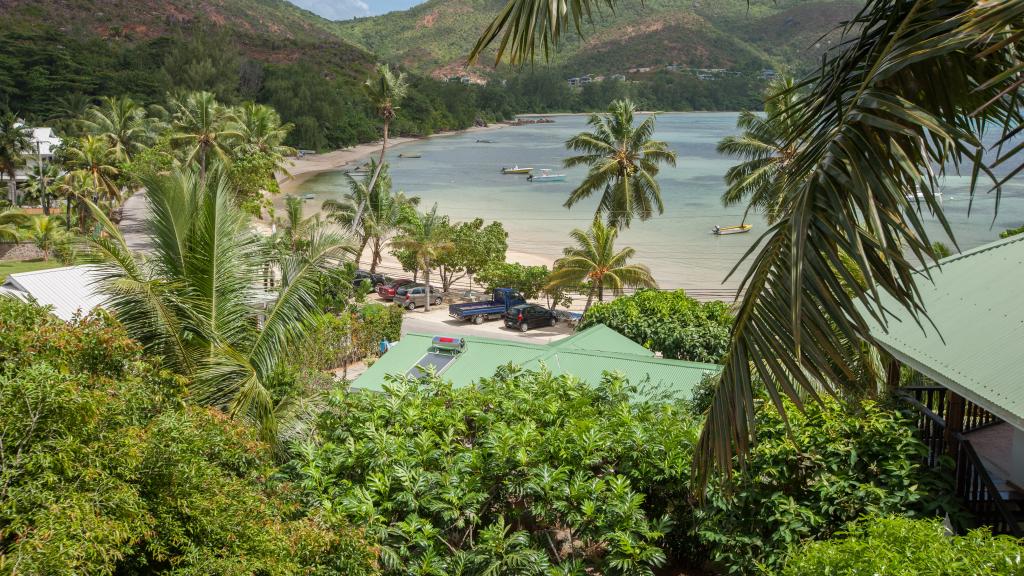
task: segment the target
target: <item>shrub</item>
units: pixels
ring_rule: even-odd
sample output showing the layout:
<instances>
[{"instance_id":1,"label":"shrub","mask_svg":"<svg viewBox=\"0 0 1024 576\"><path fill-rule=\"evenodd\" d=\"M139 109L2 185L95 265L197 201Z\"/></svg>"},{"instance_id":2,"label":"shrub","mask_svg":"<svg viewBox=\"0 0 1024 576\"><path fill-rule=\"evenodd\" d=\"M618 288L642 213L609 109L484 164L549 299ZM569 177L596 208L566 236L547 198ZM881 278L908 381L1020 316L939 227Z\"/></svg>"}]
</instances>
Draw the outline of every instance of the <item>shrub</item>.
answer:
<instances>
[{"instance_id":1,"label":"shrub","mask_svg":"<svg viewBox=\"0 0 1024 576\"><path fill-rule=\"evenodd\" d=\"M0 432L0 566L19 574L116 574L170 572L177 574L373 574L373 555L361 542L361 535L347 525L303 514L289 484L272 480L274 469L267 446L257 441L249 429L230 420L219 411L184 404L184 381L158 369L120 329L99 316L68 323L59 321L40 308L10 299L0 299Z\"/></svg>"},{"instance_id":2,"label":"shrub","mask_svg":"<svg viewBox=\"0 0 1024 576\"><path fill-rule=\"evenodd\" d=\"M822 542L809 542L794 551L787 560L781 576L863 575L870 576L1018 576L1024 573L1024 542L1007 536L993 536L984 530L975 530L963 536L949 536L939 520L916 520L905 518L866 517L852 525L836 539Z\"/></svg>"},{"instance_id":3,"label":"shrub","mask_svg":"<svg viewBox=\"0 0 1024 576\"><path fill-rule=\"evenodd\" d=\"M581 329L597 324L604 324L640 344L669 358L715 363L719 361L727 348L732 321L727 305L718 301L702 303L688 296L681 290L666 292L651 290L642 290L633 295L619 298L607 303L597 304L590 308L580 324Z\"/></svg>"},{"instance_id":4,"label":"shrub","mask_svg":"<svg viewBox=\"0 0 1024 576\"><path fill-rule=\"evenodd\" d=\"M352 333L352 346L356 358L365 358L379 352L379 343L384 339L394 342L400 339L403 314L401 308L397 306L372 303L364 305L353 314Z\"/></svg>"},{"instance_id":5,"label":"shrub","mask_svg":"<svg viewBox=\"0 0 1024 576\"><path fill-rule=\"evenodd\" d=\"M923 510L926 487L932 482L931 475L918 464L927 449L916 437L916 430L897 412L871 401L863 401L855 414L830 399L823 405L809 403L802 412L789 405L789 432L779 413L766 403L758 412L758 440L747 460L745 472L709 489L707 505L699 512L699 534L711 548L713 560L723 565L729 573L756 574L758 564L778 569L789 547L806 540L830 538L864 514L904 514Z\"/></svg>"},{"instance_id":6,"label":"shrub","mask_svg":"<svg viewBox=\"0 0 1024 576\"><path fill-rule=\"evenodd\" d=\"M389 574L428 573L582 574L595 569L606 575L648 574L667 559L659 544L672 526L669 516L688 505L688 476L696 428L684 409L665 404L628 402L632 387L613 375L594 388L571 377L504 368L475 387L456 390L437 379L390 379L383 394L337 392L319 425L322 445L305 447L293 465L312 505L336 512L365 528L373 543L380 546L382 562ZM547 572L555 564L561 572Z\"/></svg>"}]
</instances>

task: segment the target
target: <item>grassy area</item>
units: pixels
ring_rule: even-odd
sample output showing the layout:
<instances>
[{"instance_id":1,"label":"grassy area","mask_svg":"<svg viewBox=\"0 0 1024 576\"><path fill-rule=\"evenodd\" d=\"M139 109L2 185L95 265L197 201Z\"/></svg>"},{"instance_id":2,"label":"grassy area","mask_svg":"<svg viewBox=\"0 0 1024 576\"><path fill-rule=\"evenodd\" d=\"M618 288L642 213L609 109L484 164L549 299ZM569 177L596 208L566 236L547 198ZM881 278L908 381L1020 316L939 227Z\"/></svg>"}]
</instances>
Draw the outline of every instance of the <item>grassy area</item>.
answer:
<instances>
[{"instance_id":1,"label":"grassy area","mask_svg":"<svg viewBox=\"0 0 1024 576\"><path fill-rule=\"evenodd\" d=\"M62 265L58 260L52 258L48 261L44 261L40 259L21 261L0 261L0 283L6 280L8 274L33 271L59 267Z\"/></svg>"}]
</instances>

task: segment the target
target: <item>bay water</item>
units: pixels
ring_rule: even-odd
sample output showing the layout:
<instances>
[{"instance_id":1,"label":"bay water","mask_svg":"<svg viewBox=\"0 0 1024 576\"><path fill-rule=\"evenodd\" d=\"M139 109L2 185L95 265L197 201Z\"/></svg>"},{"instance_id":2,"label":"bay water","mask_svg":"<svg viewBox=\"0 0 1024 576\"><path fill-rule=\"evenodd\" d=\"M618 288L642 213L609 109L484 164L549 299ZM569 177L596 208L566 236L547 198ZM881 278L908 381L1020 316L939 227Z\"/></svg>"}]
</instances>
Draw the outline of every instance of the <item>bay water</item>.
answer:
<instances>
[{"instance_id":1,"label":"bay water","mask_svg":"<svg viewBox=\"0 0 1024 576\"><path fill-rule=\"evenodd\" d=\"M586 168L561 169L562 160L572 154L563 147L567 138L587 129L585 115L554 116L555 123L507 127L499 130L451 135L411 142L388 151L394 189L420 197L425 209L437 202L439 210L458 222L477 218L500 221L509 233L509 250L553 260L560 256L573 228L586 228L592 219L598 195L569 209L562 207L571 190L584 178ZM768 227L757 214L746 217L755 228L748 234L717 236L710 231L716 226L738 225L743 218L743 206L723 207L720 199L725 187L722 176L737 160L716 153L716 143L725 136L736 133L737 113L675 113L658 115L655 139L666 141L678 155L677 167L664 166L659 176L666 211L644 222L636 221L621 234L618 245L636 248L635 262L648 265L662 288L683 288L697 296L727 298L740 281L745 264L727 281L728 273ZM962 251L995 240L1002 229L1024 225L1024 179L1005 186L997 215L995 211L995 194L986 194L983 186L974 199L969 217L968 175L946 177L942 190L944 211ZM314 203L343 196L349 186L341 170L319 174L302 183L298 194L314 194ZM500 169L514 165L534 167L534 174L544 167L568 175L564 182L531 183L522 175L502 175ZM934 217L926 216L932 239L952 244ZM421 158L399 158L399 154L420 154Z\"/></svg>"}]
</instances>

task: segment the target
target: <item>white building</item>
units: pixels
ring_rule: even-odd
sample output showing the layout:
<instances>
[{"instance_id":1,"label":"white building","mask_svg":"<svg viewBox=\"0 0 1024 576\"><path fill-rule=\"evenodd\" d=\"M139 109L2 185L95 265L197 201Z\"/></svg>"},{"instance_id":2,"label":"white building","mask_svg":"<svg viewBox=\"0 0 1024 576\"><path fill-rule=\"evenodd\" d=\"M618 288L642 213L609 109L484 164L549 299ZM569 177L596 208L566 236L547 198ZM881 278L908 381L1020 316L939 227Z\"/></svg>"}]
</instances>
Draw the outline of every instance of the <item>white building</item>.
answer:
<instances>
[{"instance_id":1,"label":"white building","mask_svg":"<svg viewBox=\"0 0 1024 576\"><path fill-rule=\"evenodd\" d=\"M25 301L33 301L43 306L50 306L54 315L63 320L70 321L76 313L87 314L103 304L104 297L95 285L98 278L94 266L82 265L36 271L10 274L0 287L0 297L15 297Z\"/></svg>"},{"instance_id":2,"label":"white building","mask_svg":"<svg viewBox=\"0 0 1024 576\"><path fill-rule=\"evenodd\" d=\"M44 166L50 163L58 147L62 144L62 140L57 136L52 128L47 127L31 128L30 149L24 155L26 163L16 174L16 181L22 182L27 180L28 176L41 160Z\"/></svg>"}]
</instances>

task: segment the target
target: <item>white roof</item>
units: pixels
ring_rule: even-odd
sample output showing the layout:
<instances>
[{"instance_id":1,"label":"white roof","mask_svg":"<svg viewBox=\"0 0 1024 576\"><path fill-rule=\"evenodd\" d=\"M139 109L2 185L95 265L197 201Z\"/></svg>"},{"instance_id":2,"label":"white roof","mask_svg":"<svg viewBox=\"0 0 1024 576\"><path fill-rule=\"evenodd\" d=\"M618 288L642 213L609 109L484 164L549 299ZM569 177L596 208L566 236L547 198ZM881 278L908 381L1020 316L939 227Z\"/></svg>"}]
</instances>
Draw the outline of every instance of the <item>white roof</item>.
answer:
<instances>
[{"instance_id":1,"label":"white roof","mask_svg":"<svg viewBox=\"0 0 1024 576\"><path fill-rule=\"evenodd\" d=\"M70 320L78 312L86 314L102 304L104 297L94 286L96 278L93 266L84 265L10 274L0 289L5 294L20 297L24 299L32 298L41 305L52 306L54 315L66 321Z\"/></svg>"},{"instance_id":2,"label":"white roof","mask_svg":"<svg viewBox=\"0 0 1024 576\"><path fill-rule=\"evenodd\" d=\"M39 153L44 156L52 155L55 149L60 145L62 141L54 132L52 128L46 127L32 128L32 153L36 152L34 143L39 142Z\"/></svg>"}]
</instances>

